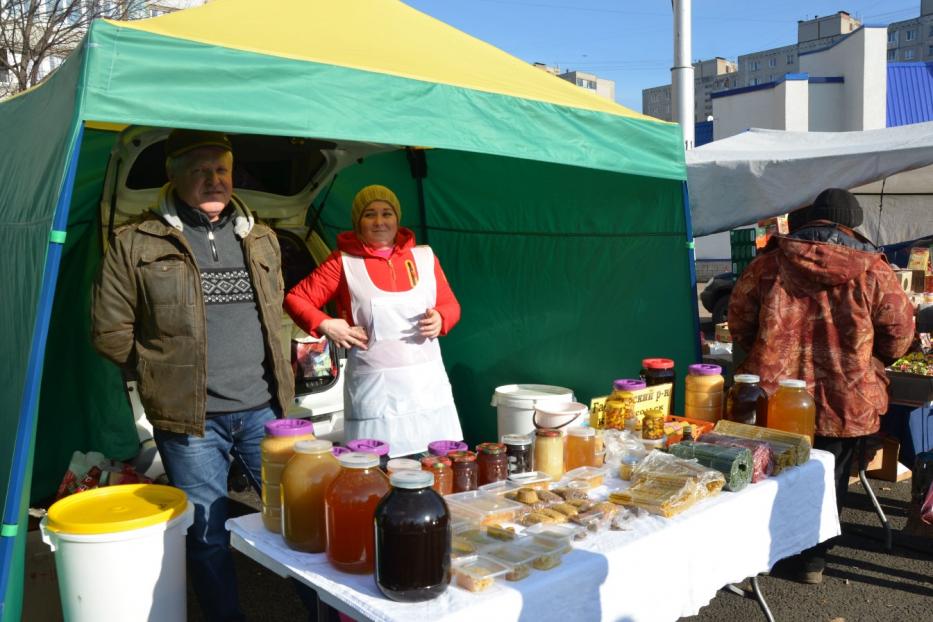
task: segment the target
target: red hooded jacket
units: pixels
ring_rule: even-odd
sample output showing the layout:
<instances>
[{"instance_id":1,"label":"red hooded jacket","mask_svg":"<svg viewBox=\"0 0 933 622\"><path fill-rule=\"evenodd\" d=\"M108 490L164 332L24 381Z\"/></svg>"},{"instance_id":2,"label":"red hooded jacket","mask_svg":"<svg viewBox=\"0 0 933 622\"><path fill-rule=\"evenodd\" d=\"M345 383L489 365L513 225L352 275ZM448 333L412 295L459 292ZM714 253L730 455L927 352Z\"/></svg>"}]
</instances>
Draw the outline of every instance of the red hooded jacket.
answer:
<instances>
[{"instance_id":1,"label":"red hooded jacket","mask_svg":"<svg viewBox=\"0 0 933 622\"><path fill-rule=\"evenodd\" d=\"M301 329L317 336L317 329L322 321L331 318L321 308L336 297L337 315L354 326L351 309L350 294L344 273L341 252L363 257L369 275L376 287L389 292L399 292L411 290L417 282L417 270L411 249L416 245L413 231L400 226L392 253L388 259L374 255L369 247L365 246L353 231L338 234L337 249L322 264L289 291L284 302L285 309ZM446 335L460 319L460 307L435 255L434 269L437 286L435 309L440 313L442 320L441 335Z\"/></svg>"},{"instance_id":2,"label":"red hooded jacket","mask_svg":"<svg viewBox=\"0 0 933 622\"><path fill-rule=\"evenodd\" d=\"M781 378L804 379L817 405L816 435L832 437L858 437L876 432L888 404L887 381L881 359L893 359L903 354L912 342L914 331L913 309L883 254L832 243L779 236L741 275L732 293L729 308L729 328L733 339L749 354L736 372L759 374L763 388L773 395ZM847 236L852 232L836 227Z\"/></svg>"}]
</instances>

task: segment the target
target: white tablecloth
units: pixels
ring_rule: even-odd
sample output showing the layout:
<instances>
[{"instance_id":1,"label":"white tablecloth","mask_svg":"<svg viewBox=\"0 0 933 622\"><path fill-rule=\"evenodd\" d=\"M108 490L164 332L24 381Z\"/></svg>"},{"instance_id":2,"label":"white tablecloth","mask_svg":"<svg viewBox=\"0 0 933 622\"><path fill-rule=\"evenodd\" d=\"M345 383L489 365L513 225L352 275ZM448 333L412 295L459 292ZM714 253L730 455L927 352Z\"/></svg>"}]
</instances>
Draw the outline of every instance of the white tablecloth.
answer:
<instances>
[{"instance_id":1,"label":"white tablecloth","mask_svg":"<svg viewBox=\"0 0 933 622\"><path fill-rule=\"evenodd\" d=\"M381 596L371 575L349 575L329 567L323 554L305 554L289 550L280 537L265 530L257 513L227 521L233 546L280 575L293 577L317 590L324 601L359 620L412 622L417 621L547 620L574 621L604 620L667 621L695 614L712 599L721 587L771 569L774 563L841 533L835 506L832 454L814 449L809 462L735 493L722 493L669 520L653 516L636 521L636 531L604 533L578 543L557 568L544 572L535 571L521 582L499 582L487 592L474 594L452 586L439 598L424 603L400 604Z\"/></svg>"}]
</instances>

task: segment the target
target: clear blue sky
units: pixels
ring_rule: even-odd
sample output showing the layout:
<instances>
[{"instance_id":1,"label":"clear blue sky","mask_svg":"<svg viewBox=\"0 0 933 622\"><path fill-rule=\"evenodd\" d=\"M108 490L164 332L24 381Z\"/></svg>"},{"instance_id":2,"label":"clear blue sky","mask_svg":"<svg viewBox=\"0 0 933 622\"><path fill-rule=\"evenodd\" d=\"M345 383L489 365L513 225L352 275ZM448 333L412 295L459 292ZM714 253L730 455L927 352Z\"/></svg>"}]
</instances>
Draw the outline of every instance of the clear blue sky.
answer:
<instances>
[{"instance_id":1,"label":"clear blue sky","mask_svg":"<svg viewBox=\"0 0 933 622\"><path fill-rule=\"evenodd\" d=\"M529 62L541 62L568 70L584 70L616 81L616 101L637 111L641 111L641 89L669 83L673 53L671 0L403 0L408 4ZM796 43L797 21L844 10L870 25L882 25L919 16L921 0L693 0L693 59L704 59L720 56L736 60L738 55Z\"/></svg>"}]
</instances>

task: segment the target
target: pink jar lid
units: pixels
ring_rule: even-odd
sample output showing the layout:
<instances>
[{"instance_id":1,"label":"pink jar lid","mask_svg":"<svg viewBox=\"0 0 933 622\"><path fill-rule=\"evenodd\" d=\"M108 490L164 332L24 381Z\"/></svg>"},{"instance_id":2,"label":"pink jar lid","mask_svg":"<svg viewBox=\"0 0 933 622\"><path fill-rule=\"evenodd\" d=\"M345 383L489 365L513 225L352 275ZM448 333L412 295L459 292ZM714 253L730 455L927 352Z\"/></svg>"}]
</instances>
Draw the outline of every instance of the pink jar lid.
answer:
<instances>
[{"instance_id":1,"label":"pink jar lid","mask_svg":"<svg viewBox=\"0 0 933 622\"><path fill-rule=\"evenodd\" d=\"M303 419L278 419L264 423L265 432L267 436L280 437L286 437L313 434L313 426L311 422Z\"/></svg>"},{"instance_id":2,"label":"pink jar lid","mask_svg":"<svg viewBox=\"0 0 933 622\"><path fill-rule=\"evenodd\" d=\"M618 379L613 382L613 389L621 391L631 391L643 389L647 386L645 381L640 379Z\"/></svg>"},{"instance_id":3,"label":"pink jar lid","mask_svg":"<svg viewBox=\"0 0 933 622\"><path fill-rule=\"evenodd\" d=\"M375 439L357 439L346 442L346 447L352 451L366 453L374 454L378 456L382 456L388 454L389 450L389 445L383 441Z\"/></svg>"},{"instance_id":4,"label":"pink jar lid","mask_svg":"<svg viewBox=\"0 0 933 622\"><path fill-rule=\"evenodd\" d=\"M469 448L466 442L450 440L437 440L428 444L428 449L429 453L435 456L446 456L453 451L465 451Z\"/></svg>"},{"instance_id":5,"label":"pink jar lid","mask_svg":"<svg viewBox=\"0 0 933 622\"><path fill-rule=\"evenodd\" d=\"M337 457L343 454L350 453L352 450L346 447L339 446L335 446L330 450L333 456Z\"/></svg>"},{"instance_id":6,"label":"pink jar lid","mask_svg":"<svg viewBox=\"0 0 933 622\"><path fill-rule=\"evenodd\" d=\"M688 366L688 374L693 375L705 376L712 375L719 375L723 372L721 366L712 364L695 364Z\"/></svg>"}]
</instances>

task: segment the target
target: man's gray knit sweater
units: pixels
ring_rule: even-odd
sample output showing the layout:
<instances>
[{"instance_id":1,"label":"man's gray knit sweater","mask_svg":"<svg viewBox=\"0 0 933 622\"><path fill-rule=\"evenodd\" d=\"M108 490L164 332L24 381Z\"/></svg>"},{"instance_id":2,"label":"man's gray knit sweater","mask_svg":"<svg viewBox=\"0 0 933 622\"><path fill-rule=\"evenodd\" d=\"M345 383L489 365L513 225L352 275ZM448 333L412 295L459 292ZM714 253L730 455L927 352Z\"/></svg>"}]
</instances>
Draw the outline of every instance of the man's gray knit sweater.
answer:
<instances>
[{"instance_id":1,"label":"man's gray knit sweater","mask_svg":"<svg viewBox=\"0 0 933 622\"><path fill-rule=\"evenodd\" d=\"M205 307L208 363L207 388L207 415L213 415L251 409L267 405L271 400L274 381L267 364L263 337L254 290L246 264L242 245L234 232L232 208L228 206L217 222L211 223L206 215L178 200L178 213L184 225L183 233L192 250L199 269Z\"/></svg>"}]
</instances>

